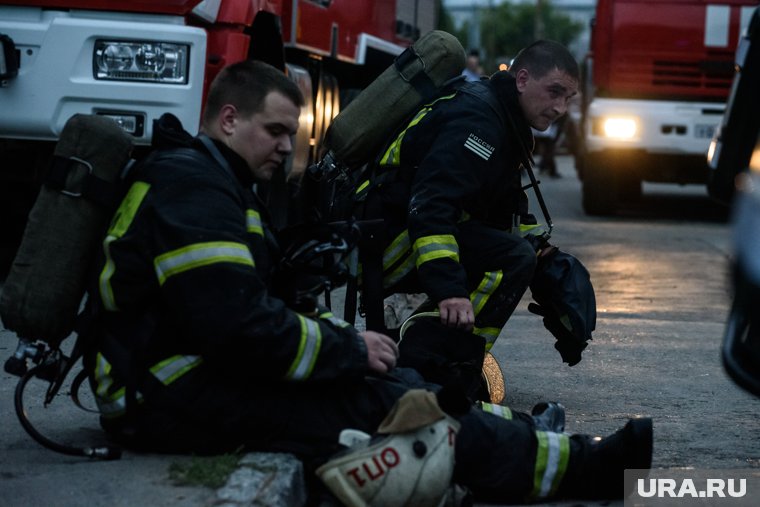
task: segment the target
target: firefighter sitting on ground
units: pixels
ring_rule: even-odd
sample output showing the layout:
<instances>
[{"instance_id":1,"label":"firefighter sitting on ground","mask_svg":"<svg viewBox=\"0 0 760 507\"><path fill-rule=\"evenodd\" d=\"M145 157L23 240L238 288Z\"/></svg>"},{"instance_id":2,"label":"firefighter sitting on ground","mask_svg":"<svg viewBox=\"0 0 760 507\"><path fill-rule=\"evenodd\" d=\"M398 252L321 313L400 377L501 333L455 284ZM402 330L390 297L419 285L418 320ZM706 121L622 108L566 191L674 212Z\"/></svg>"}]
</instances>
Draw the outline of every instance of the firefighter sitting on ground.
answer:
<instances>
[{"instance_id":1,"label":"firefighter sitting on ground","mask_svg":"<svg viewBox=\"0 0 760 507\"><path fill-rule=\"evenodd\" d=\"M437 504L451 480L471 490L477 498L506 502L562 496L581 498L620 497L624 468L648 468L651 457L651 420L638 418L602 441L562 432L562 420L555 404L542 405L533 416L496 406L474 407L456 392L425 383L414 370L395 368L399 352L392 338L373 331L360 332L318 307L298 313L273 294L272 277L281 255L265 209L252 191L252 183L267 181L290 153L303 99L297 87L280 71L263 63L248 61L226 67L211 84L200 134L185 148L158 150L136 168L132 185L114 217L103 244L105 254L97 281L94 338L97 351L87 358L104 428L125 446L155 452L220 452L240 449L294 453L305 462L309 474L320 464L319 474L332 491L348 503L352 495L385 500L385 505ZM382 422L381 448L367 444L330 460L341 447L339 437L344 428L374 434ZM381 482L357 474L356 465L378 454L386 477L398 482L377 492Z\"/></svg>"}]
</instances>

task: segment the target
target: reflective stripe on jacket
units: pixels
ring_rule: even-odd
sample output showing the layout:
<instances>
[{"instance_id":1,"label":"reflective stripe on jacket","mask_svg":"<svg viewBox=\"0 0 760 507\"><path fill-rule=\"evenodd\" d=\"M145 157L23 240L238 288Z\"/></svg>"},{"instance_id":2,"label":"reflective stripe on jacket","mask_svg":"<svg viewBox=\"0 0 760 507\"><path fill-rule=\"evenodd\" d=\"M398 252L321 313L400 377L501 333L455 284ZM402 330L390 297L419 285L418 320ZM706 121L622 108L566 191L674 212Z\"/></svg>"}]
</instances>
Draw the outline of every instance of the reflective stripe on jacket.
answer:
<instances>
[{"instance_id":1,"label":"reflective stripe on jacket","mask_svg":"<svg viewBox=\"0 0 760 507\"><path fill-rule=\"evenodd\" d=\"M461 90L453 94L447 94L423 107L391 143L380 159L376 190L383 209L383 217L388 225L390 241L384 252L384 285L389 288L416 267L424 291L436 302L451 297L468 297L465 272L459 262L459 248L456 241L457 224L462 220L475 219L505 230L511 228L514 215L527 213L527 199L521 187L521 166L523 162L523 144L532 149L532 134L519 108L514 80L509 74L501 72L490 80L464 85L483 88L482 93L492 93L501 109L498 113L482 98ZM508 117L513 119L516 128L504 123Z\"/></svg>"},{"instance_id":2,"label":"reflective stripe on jacket","mask_svg":"<svg viewBox=\"0 0 760 507\"><path fill-rule=\"evenodd\" d=\"M257 197L251 190L253 180L242 159L222 145L216 145L230 165L224 168L213 160L198 141L192 148L201 155L187 156L187 148L155 153L137 168L135 181L115 214L103 243L103 257L97 284L102 310L100 319L102 360L93 375L103 407L124 408L118 386L127 378L144 378L148 373L167 386L201 368L219 369L243 382L269 377L291 381L333 378L363 373L366 362L366 346L355 330L334 317L314 318L296 313L268 293L268 286L279 250ZM140 357L137 372L118 371L125 364L133 364ZM131 357L107 357L114 353Z\"/></svg>"}]
</instances>

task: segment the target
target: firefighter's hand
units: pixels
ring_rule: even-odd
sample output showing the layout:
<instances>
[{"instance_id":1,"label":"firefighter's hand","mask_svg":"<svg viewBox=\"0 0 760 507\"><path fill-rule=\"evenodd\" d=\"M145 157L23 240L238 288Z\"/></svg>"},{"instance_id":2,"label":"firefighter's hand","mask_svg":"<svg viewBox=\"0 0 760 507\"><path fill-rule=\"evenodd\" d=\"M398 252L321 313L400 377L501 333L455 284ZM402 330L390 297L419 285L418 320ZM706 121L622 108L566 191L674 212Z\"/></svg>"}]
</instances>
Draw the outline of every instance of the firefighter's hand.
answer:
<instances>
[{"instance_id":1,"label":"firefighter's hand","mask_svg":"<svg viewBox=\"0 0 760 507\"><path fill-rule=\"evenodd\" d=\"M358 334L364 339L368 353L368 366L370 370L380 373L386 373L394 367L399 356L399 350L397 345L393 339L383 334L372 331L365 331Z\"/></svg>"},{"instance_id":2,"label":"firefighter's hand","mask_svg":"<svg viewBox=\"0 0 760 507\"><path fill-rule=\"evenodd\" d=\"M467 331L472 331L474 324L474 313L471 301L467 298L458 297L443 299L438 304L442 324Z\"/></svg>"}]
</instances>

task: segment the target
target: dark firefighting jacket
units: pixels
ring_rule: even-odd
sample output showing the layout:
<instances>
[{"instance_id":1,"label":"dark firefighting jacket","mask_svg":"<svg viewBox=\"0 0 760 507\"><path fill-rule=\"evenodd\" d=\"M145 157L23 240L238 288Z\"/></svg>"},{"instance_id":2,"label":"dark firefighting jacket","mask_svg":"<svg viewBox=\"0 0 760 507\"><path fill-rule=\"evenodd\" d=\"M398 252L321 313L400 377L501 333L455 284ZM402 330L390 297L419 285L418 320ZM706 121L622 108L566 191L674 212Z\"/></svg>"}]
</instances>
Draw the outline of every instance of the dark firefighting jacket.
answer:
<instances>
[{"instance_id":1,"label":"dark firefighting jacket","mask_svg":"<svg viewBox=\"0 0 760 507\"><path fill-rule=\"evenodd\" d=\"M327 379L363 373L367 359L366 346L355 330L327 312L304 316L288 309L281 300L271 296L269 284L277 262L278 246L252 187L253 179L243 160L228 148L207 138L195 138L192 147L158 151L139 167L134 181L114 217L103 243L104 259L97 281L98 314L96 321L98 351L94 358L93 387L103 416L117 416L124 413L126 388L134 387L133 397L138 403L152 393L181 380L186 384L198 369L209 368L240 386L261 381L291 381Z\"/></svg>"},{"instance_id":2,"label":"dark firefighting jacket","mask_svg":"<svg viewBox=\"0 0 760 507\"><path fill-rule=\"evenodd\" d=\"M467 297L466 274L459 261L459 247L455 237L458 223L465 220L478 220L503 230L510 230L515 224L515 217L527 214L527 198L521 187L521 164L526 164L533 145L532 133L520 110L514 78L506 72L499 72L490 79L468 84L456 91L446 94L422 108L390 145L379 161L378 180L386 180L375 186L381 202L382 212L390 231L389 243L383 257L384 286L391 287L416 267L423 290L436 302L451 297ZM483 93L492 95L489 101L482 98ZM474 87L469 94L466 87Z\"/></svg>"}]
</instances>

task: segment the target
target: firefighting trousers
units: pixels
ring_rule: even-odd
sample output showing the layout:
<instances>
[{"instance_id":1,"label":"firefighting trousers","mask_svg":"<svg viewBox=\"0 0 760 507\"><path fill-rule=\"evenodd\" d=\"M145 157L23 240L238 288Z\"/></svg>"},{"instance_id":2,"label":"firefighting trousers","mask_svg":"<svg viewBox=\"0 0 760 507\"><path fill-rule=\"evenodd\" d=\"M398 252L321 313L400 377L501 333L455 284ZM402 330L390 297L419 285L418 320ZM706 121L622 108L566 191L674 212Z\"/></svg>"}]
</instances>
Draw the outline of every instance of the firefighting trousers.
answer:
<instances>
[{"instance_id":1,"label":"firefighting trousers","mask_svg":"<svg viewBox=\"0 0 760 507\"><path fill-rule=\"evenodd\" d=\"M427 388L437 392L440 387L424 382L417 372L411 369L398 368L388 375L315 383L261 381L247 385L237 385L204 367L169 386L164 393L147 396L127 420L101 422L122 445L144 451L210 453L236 450L243 446L248 450L293 453L304 461L308 474L339 450L338 437L342 429L353 428L372 434L398 398L411 388ZM519 502L550 497L556 492L565 474L573 475L574 456L581 456L588 444L585 439L537 430L531 417L499 405L482 404L482 407L471 406L465 413L452 414L462 423L456 442L456 465L454 481L471 489L477 498L502 502ZM385 470L377 469L368 472L367 480L376 480Z\"/></svg>"},{"instance_id":2,"label":"firefighting trousers","mask_svg":"<svg viewBox=\"0 0 760 507\"><path fill-rule=\"evenodd\" d=\"M471 220L458 224L458 231L455 236L459 249L460 263L464 268L467 275L467 286L475 317L475 325L473 333L485 339L486 350L490 350L510 316L511 316L530 283L536 266L536 254L532 246L522 237L490 226L478 221ZM387 293L405 292L410 293L422 291L417 276L416 270L412 269L385 288ZM385 281L395 278L386 276Z\"/></svg>"}]
</instances>

